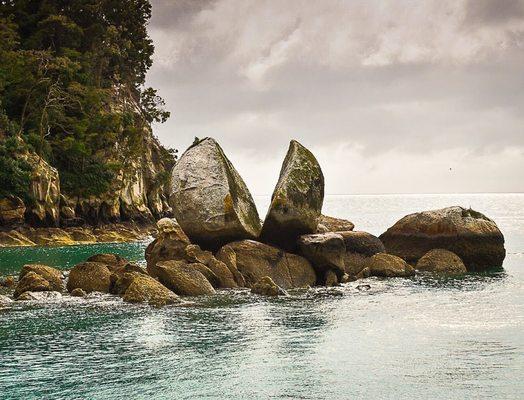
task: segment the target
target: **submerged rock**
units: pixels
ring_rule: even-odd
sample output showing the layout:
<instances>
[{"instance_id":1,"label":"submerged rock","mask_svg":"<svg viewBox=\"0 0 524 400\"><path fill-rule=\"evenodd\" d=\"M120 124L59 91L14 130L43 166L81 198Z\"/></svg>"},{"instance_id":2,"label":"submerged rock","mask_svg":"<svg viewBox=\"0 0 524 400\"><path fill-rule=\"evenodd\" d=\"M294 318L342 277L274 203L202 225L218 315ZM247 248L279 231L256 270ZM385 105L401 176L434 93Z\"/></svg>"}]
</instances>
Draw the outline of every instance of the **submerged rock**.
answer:
<instances>
[{"instance_id":1,"label":"submerged rock","mask_svg":"<svg viewBox=\"0 0 524 400\"><path fill-rule=\"evenodd\" d=\"M19 281L21 281L29 272L33 272L39 275L43 278L49 282L49 290L54 291L61 292L63 289L63 276L62 272L54 268L45 265L33 264L28 264L23 266L19 275Z\"/></svg>"},{"instance_id":2,"label":"submerged rock","mask_svg":"<svg viewBox=\"0 0 524 400\"><path fill-rule=\"evenodd\" d=\"M378 253L371 257L370 264L370 271L372 276L385 277L407 277L415 275L415 270L401 258L390 254L382 253Z\"/></svg>"},{"instance_id":3,"label":"submerged rock","mask_svg":"<svg viewBox=\"0 0 524 400\"><path fill-rule=\"evenodd\" d=\"M158 277L160 282L175 293L184 296L194 296L214 294L215 290L211 284L202 273L198 269L193 267L182 261L164 261L157 264Z\"/></svg>"},{"instance_id":4,"label":"submerged rock","mask_svg":"<svg viewBox=\"0 0 524 400\"><path fill-rule=\"evenodd\" d=\"M238 271L242 276L245 282L244 286L251 287L262 278L266 276L270 277L277 285L285 289L311 286L315 284L316 280L316 275L314 270L310 263L304 258L295 254L287 253L277 248L252 240L246 240L242 241L234 242L222 247L216 255L217 259L224 262L230 269Z\"/></svg>"},{"instance_id":5,"label":"submerged rock","mask_svg":"<svg viewBox=\"0 0 524 400\"><path fill-rule=\"evenodd\" d=\"M296 249L296 240L301 235L316 232L319 217L321 213L324 195L324 178L319 164L314 155L297 141L292 140L289 149L282 166L279 179L272 195L271 203L263 225L260 237L261 241L275 245L284 249L291 250Z\"/></svg>"},{"instance_id":6,"label":"submerged rock","mask_svg":"<svg viewBox=\"0 0 524 400\"><path fill-rule=\"evenodd\" d=\"M421 212L405 216L380 236L388 252L401 257L409 262L416 262L429 251L436 248L445 249L451 251L460 257L469 271L478 271L492 268L501 267L505 257L504 238L496 224L486 216L476 211L456 206L437 210Z\"/></svg>"},{"instance_id":7,"label":"submerged rock","mask_svg":"<svg viewBox=\"0 0 524 400\"><path fill-rule=\"evenodd\" d=\"M380 239L370 233L359 231L347 231L345 232L338 232L336 233L342 236L345 246L344 263L345 271L350 277L350 279L356 279L360 272L369 265L370 257L376 254L385 252L385 248Z\"/></svg>"},{"instance_id":8,"label":"submerged rock","mask_svg":"<svg viewBox=\"0 0 524 400\"><path fill-rule=\"evenodd\" d=\"M77 288L83 289L87 293L96 292L109 293L112 285L111 275L111 271L105 264L94 262L84 262L74 266L70 271L67 284L68 291L71 292Z\"/></svg>"},{"instance_id":9,"label":"submerged rock","mask_svg":"<svg viewBox=\"0 0 524 400\"><path fill-rule=\"evenodd\" d=\"M2 295L0 295L0 308L7 307L13 304L13 300L6 296Z\"/></svg>"},{"instance_id":10,"label":"submerged rock","mask_svg":"<svg viewBox=\"0 0 524 400\"><path fill-rule=\"evenodd\" d=\"M70 295L74 297L85 297L87 294L83 289L79 288L75 288L75 289L71 291Z\"/></svg>"},{"instance_id":11,"label":"submerged rock","mask_svg":"<svg viewBox=\"0 0 524 400\"><path fill-rule=\"evenodd\" d=\"M416 265L416 270L431 272L438 274L453 275L459 275L464 274L468 271L461 259L455 253L442 249L433 249L428 252L422 257L418 261Z\"/></svg>"},{"instance_id":12,"label":"submerged rock","mask_svg":"<svg viewBox=\"0 0 524 400\"><path fill-rule=\"evenodd\" d=\"M226 243L236 240L255 238L260 234L260 222L256 208L251 195L244 182L215 140L211 138L205 138L189 148L181 157L172 170L172 191L170 200L176 219L184 231L192 241L206 248L215 249Z\"/></svg>"},{"instance_id":13,"label":"submerged rock","mask_svg":"<svg viewBox=\"0 0 524 400\"><path fill-rule=\"evenodd\" d=\"M345 244L342 236L338 233L328 232L329 233L305 235L301 236L298 243L300 254L310 261L319 277L324 277L327 271L332 270L336 273L339 278L343 275L345 271L344 266Z\"/></svg>"},{"instance_id":14,"label":"submerged rock","mask_svg":"<svg viewBox=\"0 0 524 400\"><path fill-rule=\"evenodd\" d=\"M17 301L39 301L43 302L48 301L54 301L58 300L62 298L62 294L60 292L52 291L26 291L20 295L17 299Z\"/></svg>"},{"instance_id":15,"label":"submerged rock","mask_svg":"<svg viewBox=\"0 0 524 400\"><path fill-rule=\"evenodd\" d=\"M278 286L269 276L264 276L257 282L252 286L251 291L252 293L267 296L272 296L287 295L286 291Z\"/></svg>"},{"instance_id":16,"label":"submerged rock","mask_svg":"<svg viewBox=\"0 0 524 400\"><path fill-rule=\"evenodd\" d=\"M354 228L354 224L347 220L328 216L324 215L320 215L318 220L317 233L335 232L352 231Z\"/></svg>"},{"instance_id":17,"label":"submerged rock","mask_svg":"<svg viewBox=\"0 0 524 400\"><path fill-rule=\"evenodd\" d=\"M179 302L180 300L177 295L153 278L152 277L137 273L126 273L122 279L128 281L122 296L125 302L134 303L147 303L156 306L162 306Z\"/></svg>"}]
</instances>

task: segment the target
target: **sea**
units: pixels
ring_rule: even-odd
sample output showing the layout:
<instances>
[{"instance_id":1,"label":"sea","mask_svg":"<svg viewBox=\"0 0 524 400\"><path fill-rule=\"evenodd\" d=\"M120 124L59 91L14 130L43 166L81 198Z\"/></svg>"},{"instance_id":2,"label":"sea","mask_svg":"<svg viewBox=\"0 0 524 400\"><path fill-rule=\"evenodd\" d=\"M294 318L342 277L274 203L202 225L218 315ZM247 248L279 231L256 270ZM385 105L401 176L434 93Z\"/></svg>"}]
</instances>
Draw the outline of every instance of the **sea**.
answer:
<instances>
[{"instance_id":1,"label":"sea","mask_svg":"<svg viewBox=\"0 0 524 400\"><path fill-rule=\"evenodd\" d=\"M507 254L502 270L445 279L419 275L412 278L370 278L345 284L339 287L291 291L288 297L270 298L253 295L247 290L219 291L216 295L192 299L193 306L154 308L143 305L131 305L109 295L92 294L85 299L69 298L45 302L16 302L12 307L0 310L0 399L361 399L524 399L524 194L406 194L400 195L328 195L324 203L323 213L353 221L356 229L379 235L405 214L455 205L470 207L485 214L496 222L504 235ZM144 264L145 241L136 243L0 249L0 276L14 274L26 263L42 263L66 270L95 253L112 252ZM265 216L270 196L254 196L260 215Z\"/></svg>"}]
</instances>

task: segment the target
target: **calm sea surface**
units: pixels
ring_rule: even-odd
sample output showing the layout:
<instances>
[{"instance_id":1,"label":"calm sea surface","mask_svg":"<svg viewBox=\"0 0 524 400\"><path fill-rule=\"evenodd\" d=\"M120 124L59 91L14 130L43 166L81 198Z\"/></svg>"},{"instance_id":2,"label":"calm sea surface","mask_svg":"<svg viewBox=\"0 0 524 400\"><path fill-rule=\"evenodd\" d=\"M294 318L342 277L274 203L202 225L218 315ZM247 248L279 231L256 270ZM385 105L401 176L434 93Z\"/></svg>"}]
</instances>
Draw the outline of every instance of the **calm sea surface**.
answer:
<instances>
[{"instance_id":1,"label":"calm sea surface","mask_svg":"<svg viewBox=\"0 0 524 400\"><path fill-rule=\"evenodd\" d=\"M407 213L453 205L470 206L495 220L505 235L507 254L503 272L467 276L461 279L436 280L427 277L381 280L373 278L347 284L339 288L299 291L286 298L270 299L253 296L244 290L221 292L211 297L195 299L196 307L168 307L160 309L124 304L118 298L93 295L87 300L72 298L45 304L16 303L13 308L0 310L0 399L353 399L524 399L524 194L487 194L483 195L439 195L327 196L323 213L350 219L358 228L378 235ZM0 249L0 275L17 273L24 263L40 262L66 269L92 254L111 251L141 263L146 243L48 248ZM255 197L262 217L265 213L269 197ZM359 291L357 285L370 284L371 290Z\"/></svg>"}]
</instances>

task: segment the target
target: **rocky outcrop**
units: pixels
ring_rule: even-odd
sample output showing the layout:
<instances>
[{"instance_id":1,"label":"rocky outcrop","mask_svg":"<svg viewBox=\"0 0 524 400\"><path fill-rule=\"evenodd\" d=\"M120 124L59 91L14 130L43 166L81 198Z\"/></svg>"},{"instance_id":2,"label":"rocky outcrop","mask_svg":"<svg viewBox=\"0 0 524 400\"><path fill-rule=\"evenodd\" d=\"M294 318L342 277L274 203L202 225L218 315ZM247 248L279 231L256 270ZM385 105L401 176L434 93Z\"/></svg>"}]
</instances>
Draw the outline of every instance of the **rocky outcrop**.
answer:
<instances>
[{"instance_id":1,"label":"rocky outcrop","mask_svg":"<svg viewBox=\"0 0 524 400\"><path fill-rule=\"evenodd\" d=\"M320 166L313 154L299 143L293 139L283 163L278 181L273 193L270 206L263 225L260 237L263 242L272 244L288 250L296 249L296 240L301 235L316 232L324 197L324 178Z\"/></svg>"},{"instance_id":2,"label":"rocky outcrop","mask_svg":"<svg viewBox=\"0 0 524 400\"><path fill-rule=\"evenodd\" d=\"M54 291L61 292L63 289L63 276L62 272L54 268L45 265L33 264L28 264L23 266L20 272L19 277L19 281L22 281L23 279L28 273L33 272L39 275L43 278L48 281L49 285L49 290Z\"/></svg>"},{"instance_id":3,"label":"rocky outcrop","mask_svg":"<svg viewBox=\"0 0 524 400\"><path fill-rule=\"evenodd\" d=\"M125 288L122 295L123 301L131 303L147 303L154 306L162 306L181 302L177 295L164 286L152 277L138 273L126 273L122 279L126 281Z\"/></svg>"},{"instance_id":4,"label":"rocky outcrop","mask_svg":"<svg viewBox=\"0 0 524 400\"><path fill-rule=\"evenodd\" d=\"M324 284L323 280L327 271L331 270L335 272L340 280L345 272L344 259L346 250L343 238L339 233L327 232L329 233L304 235L299 238L298 243L300 254L310 261L314 268L319 278L318 283Z\"/></svg>"},{"instance_id":5,"label":"rocky outcrop","mask_svg":"<svg viewBox=\"0 0 524 400\"><path fill-rule=\"evenodd\" d=\"M5 308L11 306L13 302L13 300L6 296L2 295L0 295L0 308Z\"/></svg>"},{"instance_id":6,"label":"rocky outcrop","mask_svg":"<svg viewBox=\"0 0 524 400\"><path fill-rule=\"evenodd\" d=\"M368 266L370 258L375 254L385 252L385 248L380 239L370 233L359 231L347 231L345 232L337 232L337 234L341 235L345 244L344 265L345 271L349 276L353 280L357 278L362 270Z\"/></svg>"},{"instance_id":7,"label":"rocky outcrop","mask_svg":"<svg viewBox=\"0 0 524 400\"><path fill-rule=\"evenodd\" d=\"M24 217L26 209L24 202L19 197L13 196L4 198L0 198L0 226L13 226L22 225L24 222Z\"/></svg>"},{"instance_id":8,"label":"rocky outcrop","mask_svg":"<svg viewBox=\"0 0 524 400\"><path fill-rule=\"evenodd\" d=\"M67 290L70 292L77 288L83 289L87 293L95 292L110 293L111 287L112 286L111 273L110 269L104 263L90 262L84 262L74 266L70 271L67 283Z\"/></svg>"},{"instance_id":9,"label":"rocky outcrop","mask_svg":"<svg viewBox=\"0 0 524 400\"><path fill-rule=\"evenodd\" d=\"M215 140L211 138L206 138L191 146L181 157L172 170L172 192L170 198L170 203L177 221L191 240L205 248L216 249L222 245L232 241L258 237L260 230L260 222L256 208L251 195L244 182Z\"/></svg>"},{"instance_id":10,"label":"rocky outcrop","mask_svg":"<svg viewBox=\"0 0 524 400\"><path fill-rule=\"evenodd\" d=\"M196 268L182 261L164 261L157 264L158 277L160 282L175 293L184 296L194 296L214 294L215 292L214 288L198 268Z\"/></svg>"},{"instance_id":11,"label":"rocky outcrop","mask_svg":"<svg viewBox=\"0 0 524 400\"><path fill-rule=\"evenodd\" d=\"M415 270L401 258L390 254L383 253L379 253L372 256L369 263L371 275L381 277L407 277L415 275Z\"/></svg>"},{"instance_id":12,"label":"rocky outcrop","mask_svg":"<svg viewBox=\"0 0 524 400\"><path fill-rule=\"evenodd\" d=\"M461 259L455 253L442 249L432 249L417 261L416 270L430 272L443 275L458 275L465 274L467 271L465 266Z\"/></svg>"},{"instance_id":13,"label":"rocky outcrop","mask_svg":"<svg viewBox=\"0 0 524 400\"><path fill-rule=\"evenodd\" d=\"M320 215L318 220L317 233L335 232L350 231L354 230L354 224L347 220L328 216L324 215Z\"/></svg>"},{"instance_id":14,"label":"rocky outcrop","mask_svg":"<svg viewBox=\"0 0 524 400\"><path fill-rule=\"evenodd\" d=\"M476 211L459 207L451 207L442 209L411 214L401 219L379 237L386 247L387 252L401 257L407 261L414 263L430 250L437 248L445 249L451 251L460 257L469 271L479 271L502 266L505 257L504 238L494 221Z\"/></svg>"},{"instance_id":15,"label":"rocky outcrop","mask_svg":"<svg viewBox=\"0 0 524 400\"><path fill-rule=\"evenodd\" d=\"M286 291L278 286L269 276L264 276L257 282L252 286L251 291L253 294L257 294L267 296L272 296L287 295Z\"/></svg>"},{"instance_id":16,"label":"rocky outcrop","mask_svg":"<svg viewBox=\"0 0 524 400\"><path fill-rule=\"evenodd\" d=\"M241 274L245 282L244 286L251 287L262 278L266 276L270 277L277 285L285 289L311 286L315 284L316 280L316 275L314 270L310 263L304 258L295 254L287 253L277 248L252 240L246 240L242 241L234 242L222 247L216 255L216 258L224 263L230 270L237 271Z\"/></svg>"}]
</instances>

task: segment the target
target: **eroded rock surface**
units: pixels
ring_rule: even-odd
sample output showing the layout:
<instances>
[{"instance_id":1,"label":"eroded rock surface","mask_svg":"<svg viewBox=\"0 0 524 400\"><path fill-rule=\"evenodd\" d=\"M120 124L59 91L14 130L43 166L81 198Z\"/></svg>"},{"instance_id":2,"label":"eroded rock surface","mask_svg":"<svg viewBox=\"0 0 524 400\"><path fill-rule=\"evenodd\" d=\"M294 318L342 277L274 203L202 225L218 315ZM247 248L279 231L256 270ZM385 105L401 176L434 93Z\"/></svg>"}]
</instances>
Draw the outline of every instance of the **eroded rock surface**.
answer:
<instances>
[{"instance_id":1,"label":"eroded rock surface","mask_svg":"<svg viewBox=\"0 0 524 400\"><path fill-rule=\"evenodd\" d=\"M324 197L324 179L321 168L313 154L294 139L290 144L289 149L282 166L279 179L272 195L271 203L263 225L260 237L261 241L289 250L296 249L296 239L301 235L316 232Z\"/></svg>"},{"instance_id":2,"label":"eroded rock surface","mask_svg":"<svg viewBox=\"0 0 524 400\"><path fill-rule=\"evenodd\" d=\"M468 271L461 259L454 253L444 249L432 249L417 261L416 270L430 272L443 275L459 275L464 274Z\"/></svg>"}]
</instances>

